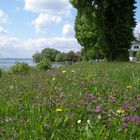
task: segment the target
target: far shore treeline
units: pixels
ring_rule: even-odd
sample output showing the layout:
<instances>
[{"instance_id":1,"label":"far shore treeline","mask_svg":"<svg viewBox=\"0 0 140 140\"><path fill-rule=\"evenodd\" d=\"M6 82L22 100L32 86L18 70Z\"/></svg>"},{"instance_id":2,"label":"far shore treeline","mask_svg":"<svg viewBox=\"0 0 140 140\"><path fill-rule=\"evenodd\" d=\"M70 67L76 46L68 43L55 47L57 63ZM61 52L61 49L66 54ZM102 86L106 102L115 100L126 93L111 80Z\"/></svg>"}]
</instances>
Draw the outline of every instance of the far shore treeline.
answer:
<instances>
[{"instance_id":1,"label":"far shore treeline","mask_svg":"<svg viewBox=\"0 0 140 140\"><path fill-rule=\"evenodd\" d=\"M85 58L85 51L82 47L81 51L76 52L72 51L66 52L61 52L55 49L51 48L47 48L43 49L41 52L37 52L33 54L32 59L33 57L33 62L36 63L38 63L42 61L56 62L61 63L61 62L64 63L69 63L67 62L71 63L78 62L86 60L98 60L100 59L100 60L104 59L104 56L100 53L95 52L94 50L90 50L87 52L86 53L86 59Z\"/></svg>"},{"instance_id":2,"label":"far shore treeline","mask_svg":"<svg viewBox=\"0 0 140 140\"><path fill-rule=\"evenodd\" d=\"M61 52L55 49L51 48L47 48L43 49L41 52L37 52L32 56L33 58L33 62L38 63L42 61L57 62L67 62L65 61L73 62L77 62L82 60L81 53L82 52L78 52L70 51L66 53L65 52Z\"/></svg>"}]
</instances>

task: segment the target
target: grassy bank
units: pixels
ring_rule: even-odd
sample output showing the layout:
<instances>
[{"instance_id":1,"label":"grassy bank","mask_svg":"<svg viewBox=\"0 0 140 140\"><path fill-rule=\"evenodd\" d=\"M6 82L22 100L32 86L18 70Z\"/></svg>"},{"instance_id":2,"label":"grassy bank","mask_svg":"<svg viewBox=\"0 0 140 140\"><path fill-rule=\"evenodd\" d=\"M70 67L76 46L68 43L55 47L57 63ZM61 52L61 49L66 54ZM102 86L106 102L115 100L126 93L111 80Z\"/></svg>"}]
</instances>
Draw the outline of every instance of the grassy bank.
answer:
<instances>
[{"instance_id":1,"label":"grassy bank","mask_svg":"<svg viewBox=\"0 0 140 140\"><path fill-rule=\"evenodd\" d=\"M11 75L5 74L0 80L0 139L5 140L5 139L22 140L43 140L47 139L56 140L69 140L73 139L88 140L92 139L97 140L117 140L140 139L140 64L120 63L96 63L90 62L86 63L75 64L69 67L51 70L46 72L34 71L29 74L23 75Z\"/></svg>"}]
</instances>

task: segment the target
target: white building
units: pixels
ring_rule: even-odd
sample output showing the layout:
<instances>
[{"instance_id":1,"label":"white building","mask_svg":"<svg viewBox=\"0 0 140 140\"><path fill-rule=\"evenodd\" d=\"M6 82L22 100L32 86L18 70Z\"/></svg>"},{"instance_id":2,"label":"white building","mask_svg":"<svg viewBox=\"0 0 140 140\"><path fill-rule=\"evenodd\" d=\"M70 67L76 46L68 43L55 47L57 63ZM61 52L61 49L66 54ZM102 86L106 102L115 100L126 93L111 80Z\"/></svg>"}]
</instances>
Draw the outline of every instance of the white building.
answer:
<instances>
[{"instance_id":1,"label":"white building","mask_svg":"<svg viewBox=\"0 0 140 140\"><path fill-rule=\"evenodd\" d=\"M139 43L135 42L133 42L130 49L128 50L129 52L129 60L132 62L138 61L136 59L136 55L137 51L140 51L140 41Z\"/></svg>"}]
</instances>

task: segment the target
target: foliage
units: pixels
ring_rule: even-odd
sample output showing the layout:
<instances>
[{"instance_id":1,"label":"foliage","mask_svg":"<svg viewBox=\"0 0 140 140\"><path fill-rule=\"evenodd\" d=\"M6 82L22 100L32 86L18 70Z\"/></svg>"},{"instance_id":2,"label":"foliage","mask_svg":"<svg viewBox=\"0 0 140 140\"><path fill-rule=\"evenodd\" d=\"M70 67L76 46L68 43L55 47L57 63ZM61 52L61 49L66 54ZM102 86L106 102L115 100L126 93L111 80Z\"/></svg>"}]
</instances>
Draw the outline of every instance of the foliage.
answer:
<instances>
[{"instance_id":1,"label":"foliage","mask_svg":"<svg viewBox=\"0 0 140 140\"><path fill-rule=\"evenodd\" d=\"M41 140L46 139L52 139L69 140L73 139L90 140L114 140L112 139L120 140L139 139L140 135L140 103L139 105L140 97L139 93L140 85L140 77L139 73L140 69L140 64L122 63L95 63L92 62L88 63L81 63L75 64L69 67L64 67L60 69L56 69L51 71L34 71L29 75L6 75L4 76L0 85L0 124L0 138L5 140L8 139L23 139L21 140L37 139Z\"/></svg>"},{"instance_id":2,"label":"foliage","mask_svg":"<svg viewBox=\"0 0 140 140\"><path fill-rule=\"evenodd\" d=\"M37 62L37 68L39 68L41 70L47 70L51 68L51 65L49 61L45 60L42 61L41 60L38 64Z\"/></svg>"},{"instance_id":3,"label":"foliage","mask_svg":"<svg viewBox=\"0 0 140 140\"><path fill-rule=\"evenodd\" d=\"M84 61L85 60L94 60L98 59L96 60L103 59L104 59L104 57L98 49L94 48L88 49L85 53L85 49L84 47L81 51L81 55Z\"/></svg>"},{"instance_id":4,"label":"foliage","mask_svg":"<svg viewBox=\"0 0 140 140\"><path fill-rule=\"evenodd\" d=\"M33 58L33 62L37 63L41 61L41 53L37 52L32 56Z\"/></svg>"},{"instance_id":5,"label":"foliage","mask_svg":"<svg viewBox=\"0 0 140 140\"><path fill-rule=\"evenodd\" d=\"M66 53L62 52L62 53L54 49L47 48L41 51L43 52L40 53L36 52L33 56L33 59L35 63L39 63L38 62L46 60L46 61L50 60L48 61L53 62L55 61L58 62L70 61L77 62L81 61L81 56L80 52L78 52L70 51Z\"/></svg>"},{"instance_id":6,"label":"foliage","mask_svg":"<svg viewBox=\"0 0 140 140\"><path fill-rule=\"evenodd\" d=\"M140 61L140 51L137 51L136 55L137 61Z\"/></svg>"},{"instance_id":7,"label":"foliage","mask_svg":"<svg viewBox=\"0 0 140 140\"><path fill-rule=\"evenodd\" d=\"M46 49L42 50L42 60L48 60L52 62L54 62L57 54L60 53L58 50L49 48L44 48Z\"/></svg>"},{"instance_id":8,"label":"foliage","mask_svg":"<svg viewBox=\"0 0 140 140\"><path fill-rule=\"evenodd\" d=\"M100 37L99 38L99 43L104 53L106 58L110 61L114 61L119 60L125 61L128 60L128 50L131 45L131 43L133 40L134 39L133 34L133 30L135 26L134 12L135 8L134 3L135 5L135 0L129 0L112 1L105 0L101 2L99 2L98 14L97 19L98 33Z\"/></svg>"},{"instance_id":9,"label":"foliage","mask_svg":"<svg viewBox=\"0 0 140 140\"><path fill-rule=\"evenodd\" d=\"M113 0L115 1L109 0L81 0L83 1L77 0L69 0L72 4L77 10L77 14L75 22L75 25L76 37L79 42L84 48L86 53L90 45L100 50L99 51L98 53L103 53L107 60L110 61L115 61L119 60L124 61L128 61L129 56L128 51L129 48L134 38L133 35L133 30L135 26L135 21L134 17L135 13L135 8L134 3L135 5L135 0L118 0L120 1Z\"/></svg>"},{"instance_id":10,"label":"foliage","mask_svg":"<svg viewBox=\"0 0 140 140\"><path fill-rule=\"evenodd\" d=\"M55 60L58 62L64 62L64 57L63 53L58 53L56 56Z\"/></svg>"},{"instance_id":11,"label":"foliage","mask_svg":"<svg viewBox=\"0 0 140 140\"><path fill-rule=\"evenodd\" d=\"M64 57L64 60L67 61L71 61L76 62L78 58L78 57L73 51L69 51L71 52L66 53Z\"/></svg>"},{"instance_id":12,"label":"foliage","mask_svg":"<svg viewBox=\"0 0 140 140\"><path fill-rule=\"evenodd\" d=\"M92 49L96 47L97 38L96 23L95 25L96 21L94 20L96 20L95 9L93 7L85 6L87 5L83 6L81 7L83 8L78 8L77 17L76 15L75 24L75 31L76 35L75 36L80 44L80 45L84 47L84 59L87 60L89 59L87 55L88 55L89 51L94 50ZM83 5L82 3L79 4Z\"/></svg>"},{"instance_id":13,"label":"foliage","mask_svg":"<svg viewBox=\"0 0 140 140\"><path fill-rule=\"evenodd\" d=\"M10 68L10 72L13 74L24 74L28 73L31 68L30 67L27 63L22 62L18 62Z\"/></svg>"}]
</instances>

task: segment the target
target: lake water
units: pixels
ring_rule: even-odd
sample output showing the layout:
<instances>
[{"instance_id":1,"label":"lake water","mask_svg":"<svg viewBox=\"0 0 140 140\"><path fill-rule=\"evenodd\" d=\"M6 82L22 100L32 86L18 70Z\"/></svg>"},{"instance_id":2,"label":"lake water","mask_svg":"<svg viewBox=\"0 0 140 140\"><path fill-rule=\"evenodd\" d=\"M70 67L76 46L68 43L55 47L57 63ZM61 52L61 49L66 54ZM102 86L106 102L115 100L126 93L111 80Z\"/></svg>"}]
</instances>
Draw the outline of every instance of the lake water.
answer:
<instances>
[{"instance_id":1,"label":"lake water","mask_svg":"<svg viewBox=\"0 0 140 140\"><path fill-rule=\"evenodd\" d=\"M8 58L6 59L0 59L0 68L5 70L8 69L13 65L18 62L23 62L27 63L31 66L35 66L35 62L34 64L33 61L31 58L27 59L22 59L14 58L10 59Z\"/></svg>"},{"instance_id":2,"label":"lake water","mask_svg":"<svg viewBox=\"0 0 140 140\"><path fill-rule=\"evenodd\" d=\"M12 58L13 59L6 58L8 59L0 59L0 67L1 69L6 70L10 68L12 66L18 62L24 62L29 64L29 66L34 66L37 64L33 63L33 59L29 58L30 59L20 59L14 58L16 59ZM65 66L63 65L65 64L54 63L53 65L52 63L52 68L57 68Z\"/></svg>"}]
</instances>

